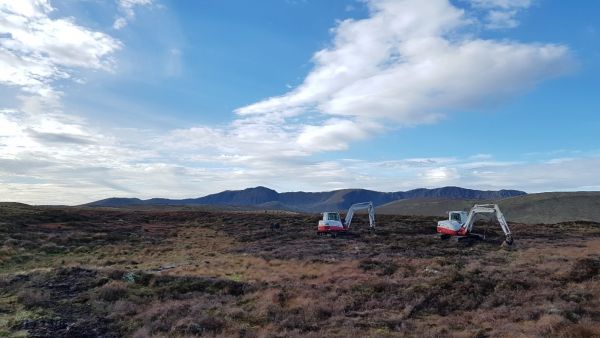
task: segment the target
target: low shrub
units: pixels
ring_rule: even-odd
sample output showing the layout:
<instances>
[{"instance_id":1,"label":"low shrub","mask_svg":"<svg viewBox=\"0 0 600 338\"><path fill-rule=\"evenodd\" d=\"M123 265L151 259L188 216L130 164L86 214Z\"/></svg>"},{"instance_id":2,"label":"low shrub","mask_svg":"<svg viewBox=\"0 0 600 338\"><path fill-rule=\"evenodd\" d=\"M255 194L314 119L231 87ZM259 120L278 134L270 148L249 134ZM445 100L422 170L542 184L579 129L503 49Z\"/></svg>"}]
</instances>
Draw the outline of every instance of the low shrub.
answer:
<instances>
[{"instance_id":1,"label":"low shrub","mask_svg":"<svg viewBox=\"0 0 600 338\"><path fill-rule=\"evenodd\" d=\"M291 296L287 291L286 293L285 289L274 294L272 298L273 303L277 304L281 306L284 306L291 297Z\"/></svg>"},{"instance_id":2,"label":"low shrub","mask_svg":"<svg viewBox=\"0 0 600 338\"><path fill-rule=\"evenodd\" d=\"M78 254L85 253L89 251L89 248L85 246L79 246L74 249L73 248L73 252Z\"/></svg>"},{"instance_id":3,"label":"low shrub","mask_svg":"<svg viewBox=\"0 0 600 338\"><path fill-rule=\"evenodd\" d=\"M578 282L582 282L591 279L600 274L600 259L584 258L576 261L569 274L567 278L571 281Z\"/></svg>"},{"instance_id":4,"label":"low shrub","mask_svg":"<svg viewBox=\"0 0 600 338\"><path fill-rule=\"evenodd\" d=\"M54 243L45 243L47 244L43 244L40 248L40 250L48 254L57 254L62 253L66 251L66 248L63 246L59 246Z\"/></svg>"},{"instance_id":5,"label":"low shrub","mask_svg":"<svg viewBox=\"0 0 600 338\"><path fill-rule=\"evenodd\" d=\"M119 269L113 269L107 272L107 277L114 280L123 280L126 271Z\"/></svg>"},{"instance_id":6,"label":"low shrub","mask_svg":"<svg viewBox=\"0 0 600 338\"><path fill-rule=\"evenodd\" d=\"M280 322L281 326L287 329L292 330L298 329L302 332L318 331L319 327L305 311L301 308L295 308L290 310L285 314L284 319Z\"/></svg>"},{"instance_id":7,"label":"low shrub","mask_svg":"<svg viewBox=\"0 0 600 338\"><path fill-rule=\"evenodd\" d=\"M138 305L132 302L125 300L120 299L115 302L111 309L112 309L112 315L117 317L122 316L131 316L137 313L138 311Z\"/></svg>"},{"instance_id":8,"label":"low shrub","mask_svg":"<svg viewBox=\"0 0 600 338\"><path fill-rule=\"evenodd\" d=\"M187 319L177 325L173 330L177 333L188 335L218 334L222 331L225 326L225 321L213 316L206 316L198 319Z\"/></svg>"},{"instance_id":9,"label":"low shrub","mask_svg":"<svg viewBox=\"0 0 600 338\"><path fill-rule=\"evenodd\" d=\"M12 246L15 247L20 245L20 241L16 239L12 238L10 238L4 241L4 245L8 246Z\"/></svg>"},{"instance_id":10,"label":"low shrub","mask_svg":"<svg viewBox=\"0 0 600 338\"><path fill-rule=\"evenodd\" d=\"M157 333L161 332L166 333L170 332L176 325L190 315L190 303L184 301L171 300L167 301L157 302L149 305L140 316L147 330L152 333Z\"/></svg>"},{"instance_id":11,"label":"low shrub","mask_svg":"<svg viewBox=\"0 0 600 338\"><path fill-rule=\"evenodd\" d=\"M379 270L378 275L391 275L395 273L398 269L398 265L391 261L379 261L368 259L361 260L358 267L366 271L375 270Z\"/></svg>"},{"instance_id":12,"label":"low shrub","mask_svg":"<svg viewBox=\"0 0 600 338\"><path fill-rule=\"evenodd\" d=\"M17 301L25 306L25 308L29 309L37 307L42 307L48 304L50 300L50 296L45 291L41 290L30 289L26 289L21 291L17 296Z\"/></svg>"},{"instance_id":13,"label":"low shrub","mask_svg":"<svg viewBox=\"0 0 600 338\"><path fill-rule=\"evenodd\" d=\"M98 289L95 295L97 299L111 302L116 301L127 296L127 289L126 285L122 282L115 281L111 281Z\"/></svg>"},{"instance_id":14,"label":"low shrub","mask_svg":"<svg viewBox=\"0 0 600 338\"><path fill-rule=\"evenodd\" d=\"M17 252L15 249L15 248L8 246L5 245L5 246L0 247L0 257L8 257L13 255Z\"/></svg>"},{"instance_id":15,"label":"low shrub","mask_svg":"<svg viewBox=\"0 0 600 338\"><path fill-rule=\"evenodd\" d=\"M225 294L237 296L244 294L247 286L243 283L231 280L211 278L186 276L182 277L170 276L166 275L164 276L155 276L150 283L151 287L158 289L158 293L164 296L171 296L177 294L183 294L193 292L201 292L215 294Z\"/></svg>"},{"instance_id":16,"label":"low shrub","mask_svg":"<svg viewBox=\"0 0 600 338\"><path fill-rule=\"evenodd\" d=\"M332 315L332 310L328 308L321 306L316 306L316 307L312 309L312 316L315 320L319 321L323 321L329 319Z\"/></svg>"},{"instance_id":17,"label":"low shrub","mask_svg":"<svg viewBox=\"0 0 600 338\"><path fill-rule=\"evenodd\" d=\"M148 273L140 272L134 272L132 271L128 272L124 272L124 270L121 278L122 280L130 283L134 283L142 285L147 286L153 278L153 275ZM115 271L115 275L117 274Z\"/></svg>"}]
</instances>

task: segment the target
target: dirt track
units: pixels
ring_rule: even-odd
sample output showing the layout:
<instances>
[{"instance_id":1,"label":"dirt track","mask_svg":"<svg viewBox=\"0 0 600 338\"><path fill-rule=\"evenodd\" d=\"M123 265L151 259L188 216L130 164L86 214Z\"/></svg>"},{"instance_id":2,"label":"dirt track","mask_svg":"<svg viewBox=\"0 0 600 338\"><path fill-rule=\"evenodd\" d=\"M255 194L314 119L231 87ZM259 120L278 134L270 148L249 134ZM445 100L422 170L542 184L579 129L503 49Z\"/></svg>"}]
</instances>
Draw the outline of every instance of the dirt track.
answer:
<instances>
[{"instance_id":1,"label":"dirt track","mask_svg":"<svg viewBox=\"0 0 600 338\"><path fill-rule=\"evenodd\" d=\"M63 336L71 337L162 336L379 336L600 336L600 227L596 224L527 225L511 224L517 243L516 250L501 250L502 235L496 227L488 227L488 241L460 243L440 240L435 236L435 218L379 216L377 231L368 231L365 217L359 214L350 237L322 238L315 235L316 216L283 214L219 212L40 209L33 212L17 212L4 217L0 239L0 335ZM281 230L271 230L269 226L273 222L281 223Z\"/></svg>"}]
</instances>

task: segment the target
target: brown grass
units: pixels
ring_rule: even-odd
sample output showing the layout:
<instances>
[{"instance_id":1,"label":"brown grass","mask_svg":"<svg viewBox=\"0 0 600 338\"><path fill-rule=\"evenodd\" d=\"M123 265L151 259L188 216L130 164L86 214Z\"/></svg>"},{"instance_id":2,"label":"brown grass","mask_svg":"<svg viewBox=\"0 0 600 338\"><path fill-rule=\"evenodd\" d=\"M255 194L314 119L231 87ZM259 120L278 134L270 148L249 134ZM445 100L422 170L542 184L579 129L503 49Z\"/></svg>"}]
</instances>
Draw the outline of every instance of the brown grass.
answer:
<instances>
[{"instance_id":1,"label":"brown grass","mask_svg":"<svg viewBox=\"0 0 600 338\"><path fill-rule=\"evenodd\" d=\"M500 248L501 234L492 232L487 242L459 243L435 238L435 223L429 218L381 216L377 232L366 231L364 215L359 215L352 236L333 238L317 237L314 232L317 217L309 215L230 213L185 211L81 210L27 214L28 224L4 228L0 232L0 324L10 322L9 333L25 330L32 336L68 336L67 332L92 332L104 336L148 336L343 337L431 336L436 337L536 336L591 337L598 334L600 318L600 295L599 270L600 228L591 224L573 224L528 226L511 223L519 247L509 252ZM275 232L270 229L270 223L279 223L282 227Z\"/></svg>"},{"instance_id":2,"label":"brown grass","mask_svg":"<svg viewBox=\"0 0 600 338\"><path fill-rule=\"evenodd\" d=\"M95 295L97 299L106 301L113 302L126 297L128 292L127 286L125 282L117 281L112 281L100 287L96 292Z\"/></svg>"}]
</instances>

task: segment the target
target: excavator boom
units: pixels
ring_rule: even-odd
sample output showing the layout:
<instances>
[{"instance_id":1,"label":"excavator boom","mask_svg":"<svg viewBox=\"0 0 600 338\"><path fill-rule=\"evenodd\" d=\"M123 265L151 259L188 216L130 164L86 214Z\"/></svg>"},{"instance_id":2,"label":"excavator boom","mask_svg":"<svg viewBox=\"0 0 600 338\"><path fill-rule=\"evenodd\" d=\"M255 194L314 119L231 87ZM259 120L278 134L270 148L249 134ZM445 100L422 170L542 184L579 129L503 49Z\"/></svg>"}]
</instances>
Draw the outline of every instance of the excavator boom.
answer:
<instances>
[{"instance_id":1,"label":"excavator boom","mask_svg":"<svg viewBox=\"0 0 600 338\"><path fill-rule=\"evenodd\" d=\"M358 203L351 205L346 215L344 224L347 229L349 229L355 212L356 211L364 209L368 209L370 228L375 228L375 216L374 207L372 202L361 202L363 203Z\"/></svg>"}]
</instances>

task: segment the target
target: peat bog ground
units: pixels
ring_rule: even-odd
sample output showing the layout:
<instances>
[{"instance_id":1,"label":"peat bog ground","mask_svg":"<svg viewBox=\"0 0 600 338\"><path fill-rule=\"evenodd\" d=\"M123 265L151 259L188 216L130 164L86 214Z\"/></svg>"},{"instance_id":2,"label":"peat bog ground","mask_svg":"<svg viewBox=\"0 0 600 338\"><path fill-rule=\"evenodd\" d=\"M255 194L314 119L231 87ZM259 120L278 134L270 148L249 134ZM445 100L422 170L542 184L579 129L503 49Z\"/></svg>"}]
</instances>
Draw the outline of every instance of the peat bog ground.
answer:
<instances>
[{"instance_id":1,"label":"peat bog ground","mask_svg":"<svg viewBox=\"0 0 600 338\"><path fill-rule=\"evenodd\" d=\"M378 215L376 231L368 231L366 215L358 215L350 235L333 238L316 236L317 215L265 212L229 212L165 209L151 210L33 207L16 204L1 204L0 209L0 336L61 337L170 337L203 336L242 337L392 337L396 336L461 337L551 336L574 337L600 337L600 225L593 223L564 223L552 225L511 224L516 243L515 248L505 249L500 246L503 237L498 226L480 224L480 229L485 229L489 240L464 242L442 241L435 234L436 218ZM270 223L280 223L280 229L271 230Z\"/></svg>"}]
</instances>

